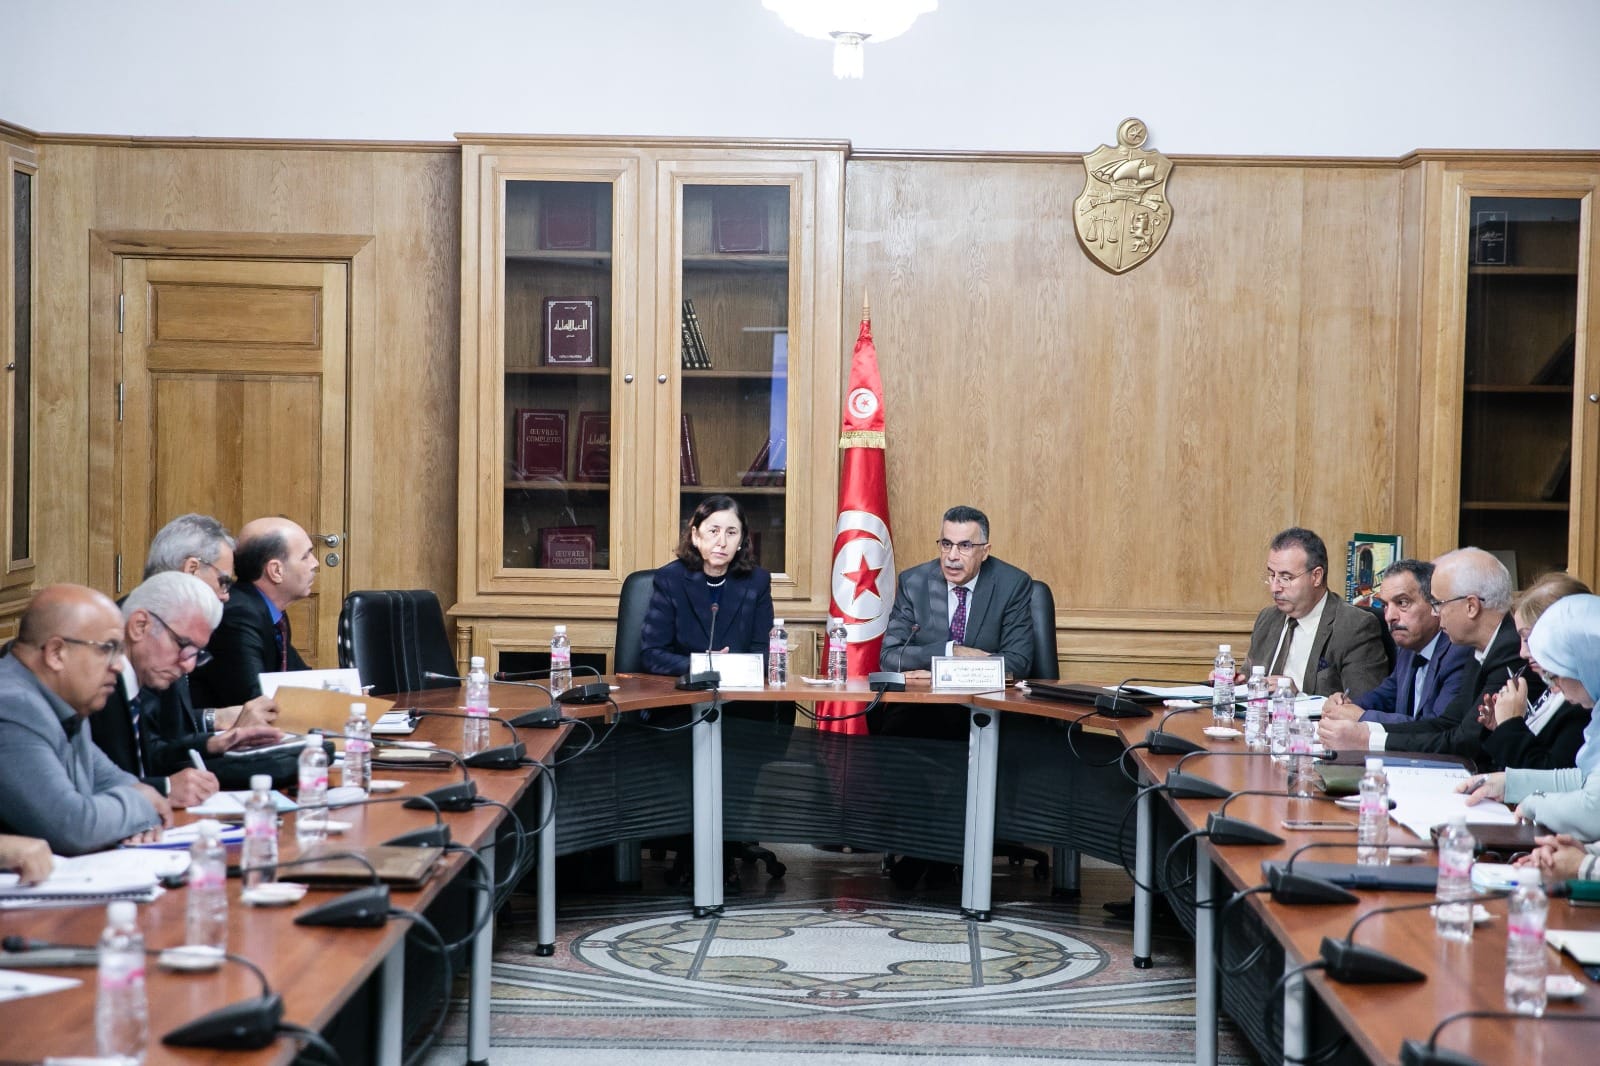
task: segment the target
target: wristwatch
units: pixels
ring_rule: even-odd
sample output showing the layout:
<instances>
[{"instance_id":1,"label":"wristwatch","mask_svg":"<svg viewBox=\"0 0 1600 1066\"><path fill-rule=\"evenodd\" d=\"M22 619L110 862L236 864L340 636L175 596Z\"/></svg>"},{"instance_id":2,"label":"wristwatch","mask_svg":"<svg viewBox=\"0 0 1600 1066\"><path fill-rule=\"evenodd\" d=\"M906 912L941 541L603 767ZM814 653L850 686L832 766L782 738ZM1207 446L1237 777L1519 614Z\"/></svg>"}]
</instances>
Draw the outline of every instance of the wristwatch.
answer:
<instances>
[{"instance_id":1,"label":"wristwatch","mask_svg":"<svg viewBox=\"0 0 1600 1066\"><path fill-rule=\"evenodd\" d=\"M208 733L216 731L216 711L213 707L202 710L203 720L203 730Z\"/></svg>"}]
</instances>

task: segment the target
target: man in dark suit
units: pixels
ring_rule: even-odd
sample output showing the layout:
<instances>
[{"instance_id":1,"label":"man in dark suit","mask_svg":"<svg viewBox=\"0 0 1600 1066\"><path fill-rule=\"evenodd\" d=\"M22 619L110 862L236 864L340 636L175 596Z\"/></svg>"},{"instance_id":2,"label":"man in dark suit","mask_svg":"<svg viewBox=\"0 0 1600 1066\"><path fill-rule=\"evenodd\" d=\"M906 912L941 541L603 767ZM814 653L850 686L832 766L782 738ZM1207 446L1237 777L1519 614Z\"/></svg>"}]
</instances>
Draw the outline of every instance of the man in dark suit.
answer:
<instances>
[{"instance_id":1,"label":"man in dark suit","mask_svg":"<svg viewBox=\"0 0 1600 1066\"><path fill-rule=\"evenodd\" d=\"M1472 648L1453 644L1441 630L1431 602L1433 565L1422 560L1404 559L1394 563L1383 573L1378 594L1384 605L1384 617L1398 650L1396 667L1376 689L1351 697L1336 692L1329 697L1323 711L1326 719L1392 724L1433 717L1446 708L1477 668Z\"/></svg>"},{"instance_id":2,"label":"man in dark suit","mask_svg":"<svg viewBox=\"0 0 1600 1066\"><path fill-rule=\"evenodd\" d=\"M230 596L210 646L214 659L191 676L192 697L197 706L224 707L244 703L261 695L260 673L309 669L293 646L285 608L310 595L319 566L312 541L301 526L285 518L254 519L241 529L235 553L236 588Z\"/></svg>"},{"instance_id":3,"label":"man in dark suit","mask_svg":"<svg viewBox=\"0 0 1600 1066\"><path fill-rule=\"evenodd\" d=\"M125 661L121 682L110 694L92 727L93 740L115 764L165 795L174 808L201 804L219 789L217 777L192 765L190 750L216 757L237 746L268 742L280 736L273 727L257 727L185 736L178 742L161 738L161 720L173 715L176 683L210 657L205 647L223 611L220 602L203 581L186 573L168 572L146 580L123 601Z\"/></svg>"},{"instance_id":4,"label":"man in dark suit","mask_svg":"<svg viewBox=\"0 0 1600 1066\"><path fill-rule=\"evenodd\" d=\"M1337 750L1397 751L1453 754L1477 761L1486 759L1482 743L1486 729L1478 721L1476 708L1486 694L1498 690L1509 678L1525 674L1527 664L1520 654L1520 639L1510 612L1511 578L1504 565L1490 553L1469 547L1447 553L1435 560L1431 599L1443 633L1455 644L1472 647L1478 663L1469 683L1463 685L1450 703L1435 717L1388 725L1377 723L1324 720L1319 731L1324 746Z\"/></svg>"},{"instance_id":5,"label":"man in dark suit","mask_svg":"<svg viewBox=\"0 0 1600 1066\"><path fill-rule=\"evenodd\" d=\"M1255 622L1249 648L1248 662L1265 666L1269 676L1290 676L1300 692L1325 696L1337 692L1368 692L1378 687L1391 669L1378 618L1367 611L1346 603L1327 588L1328 558L1323 539L1308 529L1292 527L1277 534L1270 543L1264 580L1272 594L1273 605L1262 610Z\"/></svg>"}]
</instances>

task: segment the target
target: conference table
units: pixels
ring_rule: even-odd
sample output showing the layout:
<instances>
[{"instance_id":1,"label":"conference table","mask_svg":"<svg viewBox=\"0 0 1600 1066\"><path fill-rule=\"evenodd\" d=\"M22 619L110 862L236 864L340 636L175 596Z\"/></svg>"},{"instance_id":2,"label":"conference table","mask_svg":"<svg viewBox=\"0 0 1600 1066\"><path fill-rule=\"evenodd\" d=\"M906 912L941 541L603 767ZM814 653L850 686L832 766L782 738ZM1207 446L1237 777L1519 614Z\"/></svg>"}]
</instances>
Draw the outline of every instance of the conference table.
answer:
<instances>
[{"instance_id":1,"label":"conference table","mask_svg":"<svg viewBox=\"0 0 1600 1066\"><path fill-rule=\"evenodd\" d=\"M371 1057L382 1066L395 1066L402 1060L405 939L412 922L395 917L379 929L295 926L294 917L338 893L314 889L299 903L288 907L253 907L240 901L240 879L229 878L229 950L260 966L273 992L283 996L283 1021L319 1032L327 1028L342 1008L378 974ZM151 959L146 975L151 1037L146 1062L152 1064L259 1066L291 1062L298 1043L284 1036L256 1051L220 1051L165 1046L160 1036L211 1011L262 994L258 980L247 968L230 962L207 974L189 974L164 970ZM0 1061L33 1062L47 1058L94 1055L95 970L77 967L37 971L80 980L77 987L0 1004ZM0 911L0 935L71 945L95 945L105 921L105 905ZM337 808L331 817L352 826L329 840L329 850L357 850L434 823L433 811L407 809L399 802ZM481 1063L488 1057L488 987L493 931L491 903L483 891L474 891L476 918L485 923L472 943L468 1058ZM182 944L185 936L185 891L170 890L138 910L147 949L157 950ZM483 805L461 813L442 813L454 843L479 851L492 871L496 836L507 816L502 807ZM460 851L446 851L430 877L418 889L391 889L392 907L422 913L473 861ZM541 774L538 765L508 770L469 770L481 797L513 808ZM379 775L404 782L396 797L411 797L456 779L458 772L385 766ZM409 738L457 749L461 735L458 721L423 719ZM530 759L548 761L572 726L523 735ZM280 861L288 864L300 856L290 815L280 825ZM26 970L26 956L20 954L0 966ZM294 880L294 869L285 868L282 880ZM440 1010L451 992L437 997Z\"/></svg>"}]
</instances>

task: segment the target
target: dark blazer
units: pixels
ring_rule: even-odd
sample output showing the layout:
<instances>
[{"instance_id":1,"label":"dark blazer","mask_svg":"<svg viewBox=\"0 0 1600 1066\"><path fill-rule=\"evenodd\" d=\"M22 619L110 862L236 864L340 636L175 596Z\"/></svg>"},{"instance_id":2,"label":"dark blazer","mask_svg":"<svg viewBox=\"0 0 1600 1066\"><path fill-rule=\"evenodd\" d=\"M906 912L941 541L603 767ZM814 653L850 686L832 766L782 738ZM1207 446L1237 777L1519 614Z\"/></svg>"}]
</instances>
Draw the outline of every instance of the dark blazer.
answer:
<instances>
[{"instance_id":1,"label":"dark blazer","mask_svg":"<svg viewBox=\"0 0 1600 1066\"><path fill-rule=\"evenodd\" d=\"M1325 696L1344 691L1360 693L1369 692L1379 687L1390 670L1380 621L1373 613L1345 602L1329 590L1307 663L1306 678L1300 689L1309 694ZM1249 648L1249 662L1270 667L1287 619L1274 605L1260 611L1254 625Z\"/></svg>"},{"instance_id":2,"label":"dark blazer","mask_svg":"<svg viewBox=\"0 0 1600 1066\"><path fill-rule=\"evenodd\" d=\"M277 632L265 600L253 585L234 588L224 608L222 618L207 646L213 657L212 661L190 674L193 703L201 707L227 707L241 704L261 694L259 674L280 671ZM289 670L306 670L308 666L291 644L288 650Z\"/></svg>"},{"instance_id":3,"label":"dark blazer","mask_svg":"<svg viewBox=\"0 0 1600 1066\"><path fill-rule=\"evenodd\" d=\"M1472 679L1458 691L1456 698L1435 717L1387 727L1386 749L1396 751L1449 753L1490 765L1493 761L1482 745L1486 731L1477 721L1477 708L1484 694L1498 690L1514 673L1525 669L1527 662L1520 657L1520 639L1509 611L1503 619ZM1544 684L1528 671L1530 700L1544 693Z\"/></svg>"},{"instance_id":4,"label":"dark blazer","mask_svg":"<svg viewBox=\"0 0 1600 1066\"><path fill-rule=\"evenodd\" d=\"M146 741L155 716L155 699L146 700L147 711L140 724L139 741L135 740L131 702L125 694L123 682L119 681L100 710L93 715L92 738L95 744L120 769L137 777L163 794L168 791L165 776L172 771L156 769L149 761Z\"/></svg>"},{"instance_id":5,"label":"dark blazer","mask_svg":"<svg viewBox=\"0 0 1600 1066\"><path fill-rule=\"evenodd\" d=\"M1419 705L1413 708L1414 675L1417 668L1417 653L1402 648L1398 650L1396 667L1378 688L1352 701L1365 709L1360 720L1388 725L1436 716L1455 698L1460 688L1470 680L1476 669L1476 660L1471 647L1454 645L1441 631L1434 649L1434 656L1424 682Z\"/></svg>"},{"instance_id":6,"label":"dark blazer","mask_svg":"<svg viewBox=\"0 0 1600 1066\"><path fill-rule=\"evenodd\" d=\"M1034 638L1030 604L1032 578L1027 573L992 556L982 563L969 607L964 645L1004 656L1007 673L1022 679L1031 675ZM945 647L949 642L949 587L937 559L912 567L900 576L880 655L883 670L900 671L931 668L932 657L946 655Z\"/></svg>"},{"instance_id":7,"label":"dark blazer","mask_svg":"<svg viewBox=\"0 0 1600 1066\"><path fill-rule=\"evenodd\" d=\"M729 574L721 589L713 634L712 629L712 594L703 571L692 570L676 559L655 571L652 595L641 633L641 657L645 670L653 674L678 675L689 672L689 654L725 648L734 653L765 653L774 615L770 573L759 566L743 577Z\"/></svg>"},{"instance_id":8,"label":"dark blazer","mask_svg":"<svg viewBox=\"0 0 1600 1066\"><path fill-rule=\"evenodd\" d=\"M1515 718L1497 726L1483 741L1483 749L1495 766L1523 769L1557 769L1576 766L1576 756L1584 741L1584 732L1590 720L1590 710L1575 704L1564 702L1550 713L1552 717L1536 735L1527 726L1524 718Z\"/></svg>"}]
</instances>

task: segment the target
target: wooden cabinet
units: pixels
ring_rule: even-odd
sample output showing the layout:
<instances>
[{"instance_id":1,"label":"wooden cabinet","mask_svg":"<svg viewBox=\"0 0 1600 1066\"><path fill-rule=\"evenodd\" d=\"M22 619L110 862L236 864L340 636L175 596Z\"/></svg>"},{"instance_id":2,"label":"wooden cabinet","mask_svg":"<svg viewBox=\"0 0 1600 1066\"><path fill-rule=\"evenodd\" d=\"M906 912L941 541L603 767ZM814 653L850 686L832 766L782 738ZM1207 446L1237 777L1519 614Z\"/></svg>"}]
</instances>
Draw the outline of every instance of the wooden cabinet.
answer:
<instances>
[{"instance_id":1,"label":"wooden cabinet","mask_svg":"<svg viewBox=\"0 0 1600 1066\"><path fill-rule=\"evenodd\" d=\"M1424 517L1433 527L1423 544L1480 546L1514 564L1517 587L1524 587L1545 572L1567 568L1593 585L1597 577L1596 541L1600 534L1600 482L1597 478L1597 443L1600 439L1600 360L1595 359L1600 287L1594 273L1596 245L1593 212L1600 165L1575 161L1512 167L1432 163L1427 188L1432 289L1436 346L1424 345L1425 386L1430 375L1438 411L1432 412L1424 389L1423 424L1430 422L1436 469L1423 469Z\"/></svg>"},{"instance_id":2,"label":"wooden cabinet","mask_svg":"<svg viewBox=\"0 0 1600 1066\"><path fill-rule=\"evenodd\" d=\"M32 145L0 133L0 155L4 160L4 187L0 197L3 219L0 223L0 300L4 321L0 328L0 365L3 369L3 382L0 386L0 534L0 616L9 619L18 615L30 596L35 573L33 558L33 480L32 476L33 366L36 310L39 298L34 269L37 237L38 162Z\"/></svg>"},{"instance_id":3,"label":"wooden cabinet","mask_svg":"<svg viewBox=\"0 0 1600 1066\"><path fill-rule=\"evenodd\" d=\"M707 494L728 493L743 505L780 609L803 619L826 613L841 381L842 145L468 138L463 147L463 211L460 510L457 620L460 654L517 655L516 668L533 668L555 622L569 622L576 657L608 653L618 592L627 573L667 562L694 505Z\"/></svg>"}]
</instances>

